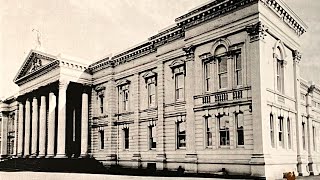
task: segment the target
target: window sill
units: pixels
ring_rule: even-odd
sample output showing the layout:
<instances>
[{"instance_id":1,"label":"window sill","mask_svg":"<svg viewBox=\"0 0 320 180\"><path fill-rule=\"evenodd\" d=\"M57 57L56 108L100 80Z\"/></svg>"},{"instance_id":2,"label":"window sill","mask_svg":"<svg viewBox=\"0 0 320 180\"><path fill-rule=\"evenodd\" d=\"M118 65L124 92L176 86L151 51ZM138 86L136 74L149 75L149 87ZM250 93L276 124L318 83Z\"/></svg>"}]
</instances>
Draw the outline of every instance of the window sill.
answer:
<instances>
[{"instance_id":1,"label":"window sill","mask_svg":"<svg viewBox=\"0 0 320 180\"><path fill-rule=\"evenodd\" d=\"M122 112L118 114L114 114L117 116L122 116L134 114L134 112Z\"/></svg>"},{"instance_id":2,"label":"window sill","mask_svg":"<svg viewBox=\"0 0 320 180\"><path fill-rule=\"evenodd\" d=\"M185 151L186 149L186 147L179 147L181 148L177 148L176 150L181 151Z\"/></svg>"},{"instance_id":3,"label":"window sill","mask_svg":"<svg viewBox=\"0 0 320 180\"><path fill-rule=\"evenodd\" d=\"M150 148L149 151L156 151L156 148Z\"/></svg>"},{"instance_id":4,"label":"window sill","mask_svg":"<svg viewBox=\"0 0 320 180\"><path fill-rule=\"evenodd\" d=\"M230 149L230 145L226 145L224 146L220 145L219 148L224 149Z\"/></svg>"}]
</instances>

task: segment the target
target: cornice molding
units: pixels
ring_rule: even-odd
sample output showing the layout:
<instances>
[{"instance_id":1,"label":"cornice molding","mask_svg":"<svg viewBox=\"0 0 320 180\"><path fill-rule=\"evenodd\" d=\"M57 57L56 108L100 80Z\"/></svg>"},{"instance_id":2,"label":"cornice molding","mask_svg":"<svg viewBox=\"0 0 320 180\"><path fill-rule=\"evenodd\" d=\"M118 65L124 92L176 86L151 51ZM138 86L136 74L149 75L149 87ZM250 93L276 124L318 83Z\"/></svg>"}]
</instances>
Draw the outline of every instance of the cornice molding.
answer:
<instances>
[{"instance_id":1,"label":"cornice molding","mask_svg":"<svg viewBox=\"0 0 320 180\"><path fill-rule=\"evenodd\" d=\"M295 31L299 36L305 32L306 26L281 0L215 0L187 13L186 14L175 19L176 24L169 28L160 32L157 34L151 37L145 42L128 50L118 54L111 58L109 57L96 62L89 66L89 71L92 73L99 71L106 68L113 67L129 62L137 58L147 55L151 53L156 52L159 47L185 37L186 30L192 27L202 23L222 16L253 4L261 3L268 7L282 18L284 23L285 23ZM268 30L260 23L247 28L248 32L251 36L252 40L262 39L266 35L265 31Z\"/></svg>"},{"instance_id":2,"label":"cornice molding","mask_svg":"<svg viewBox=\"0 0 320 180\"><path fill-rule=\"evenodd\" d=\"M300 36L304 33L306 32L307 26L289 7L281 0L259 0L261 3L269 8L279 16L282 20L285 23L291 28L293 29L298 36Z\"/></svg>"}]
</instances>

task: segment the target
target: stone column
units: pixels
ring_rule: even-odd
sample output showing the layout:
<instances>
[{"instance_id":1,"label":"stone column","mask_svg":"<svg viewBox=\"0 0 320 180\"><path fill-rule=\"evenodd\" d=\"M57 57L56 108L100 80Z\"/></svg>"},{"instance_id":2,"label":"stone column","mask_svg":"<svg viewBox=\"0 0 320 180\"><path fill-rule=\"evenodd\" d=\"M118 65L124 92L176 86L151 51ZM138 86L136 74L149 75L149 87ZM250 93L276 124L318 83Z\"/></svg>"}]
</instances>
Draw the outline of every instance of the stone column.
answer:
<instances>
[{"instance_id":1,"label":"stone column","mask_svg":"<svg viewBox=\"0 0 320 180\"><path fill-rule=\"evenodd\" d=\"M39 126L39 157L44 157L46 153L45 151L46 149L46 98L43 94L41 97L40 115Z\"/></svg>"},{"instance_id":2,"label":"stone column","mask_svg":"<svg viewBox=\"0 0 320 180\"><path fill-rule=\"evenodd\" d=\"M17 156L18 152L18 147L17 149L18 143L18 115L19 113L18 106L16 106L17 109L15 110L14 125L14 154L12 155Z\"/></svg>"},{"instance_id":3,"label":"stone column","mask_svg":"<svg viewBox=\"0 0 320 180\"><path fill-rule=\"evenodd\" d=\"M36 97L34 97L33 100L32 106L33 110L32 117L32 129L31 140L32 138L31 144L32 142L31 150L31 154L32 156L36 156L38 153L37 144L38 146L38 101Z\"/></svg>"},{"instance_id":4,"label":"stone column","mask_svg":"<svg viewBox=\"0 0 320 180\"><path fill-rule=\"evenodd\" d=\"M30 105L30 101L28 98L26 101L25 118L25 137L24 150L24 154L25 156L29 156L30 154L30 136L31 116L30 118L31 112Z\"/></svg>"},{"instance_id":5,"label":"stone column","mask_svg":"<svg viewBox=\"0 0 320 180\"><path fill-rule=\"evenodd\" d=\"M18 124L19 122L18 127L18 137L17 154L18 156L22 156L23 154L23 142L24 128L23 130L24 124L24 116L23 111L24 113L24 107L22 103L20 101L19 103L19 113Z\"/></svg>"},{"instance_id":6,"label":"stone column","mask_svg":"<svg viewBox=\"0 0 320 180\"><path fill-rule=\"evenodd\" d=\"M56 103L56 97L54 93L52 92L50 92L49 95L49 105L48 122L48 140L47 155L48 157L52 157L54 156L55 140L55 121Z\"/></svg>"},{"instance_id":7,"label":"stone column","mask_svg":"<svg viewBox=\"0 0 320 180\"><path fill-rule=\"evenodd\" d=\"M83 92L82 97L82 108L81 125L81 155L82 157L86 157L88 154L88 133L89 129L88 125L89 123L89 104L88 92Z\"/></svg>"},{"instance_id":8,"label":"stone column","mask_svg":"<svg viewBox=\"0 0 320 180\"><path fill-rule=\"evenodd\" d=\"M7 139L8 129L7 125L9 117L8 118L9 114L5 113L5 115L3 112L2 116L3 114L1 125L2 123L1 136L1 157L6 157L7 155Z\"/></svg>"},{"instance_id":9,"label":"stone column","mask_svg":"<svg viewBox=\"0 0 320 180\"><path fill-rule=\"evenodd\" d=\"M69 82L61 81L59 83L59 88L58 107L58 119L57 144L57 157L64 158L66 157L66 103L67 93L67 89Z\"/></svg>"},{"instance_id":10,"label":"stone column","mask_svg":"<svg viewBox=\"0 0 320 180\"><path fill-rule=\"evenodd\" d=\"M191 46L190 47L184 48L184 50L186 54L186 69L185 88L187 93L185 93L186 107L186 113L187 111L186 118L186 148L187 152L186 157L186 161L189 163L186 163L185 168L186 172L192 173L196 173L197 171L197 156L195 148L195 116L193 108L194 108L194 101L193 97L195 94L195 86L194 88L196 76L195 75L195 68L194 57L195 59L194 53L195 47Z\"/></svg>"}]
</instances>

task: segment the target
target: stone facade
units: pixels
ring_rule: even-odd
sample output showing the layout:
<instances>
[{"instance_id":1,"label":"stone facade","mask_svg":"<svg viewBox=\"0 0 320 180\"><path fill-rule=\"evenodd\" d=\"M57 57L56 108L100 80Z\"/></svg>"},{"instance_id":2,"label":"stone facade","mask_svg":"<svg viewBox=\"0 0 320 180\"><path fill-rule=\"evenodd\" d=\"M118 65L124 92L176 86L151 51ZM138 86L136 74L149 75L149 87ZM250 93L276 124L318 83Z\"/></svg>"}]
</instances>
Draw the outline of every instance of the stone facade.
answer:
<instances>
[{"instance_id":1,"label":"stone facade","mask_svg":"<svg viewBox=\"0 0 320 180\"><path fill-rule=\"evenodd\" d=\"M175 170L181 168L190 173L213 173L225 168L229 173L270 178L281 178L285 172L294 172L302 176L319 175L320 137L320 87L304 80L300 77L299 64L301 60L299 38L308 28L282 0L250 0L228 1L216 0L199 7L176 19L174 25L160 32L139 45L111 57L107 57L88 66L60 56L55 56L32 50L15 79L15 83L20 87L19 96L13 101L9 100L2 102L2 127L6 126L7 117L14 117L15 132L14 153L5 152L6 144L2 139L2 156L11 155L21 157L77 157L90 155L100 161L106 166L118 165L135 168L150 168ZM7 128L2 128L2 138L12 131Z\"/></svg>"}]
</instances>

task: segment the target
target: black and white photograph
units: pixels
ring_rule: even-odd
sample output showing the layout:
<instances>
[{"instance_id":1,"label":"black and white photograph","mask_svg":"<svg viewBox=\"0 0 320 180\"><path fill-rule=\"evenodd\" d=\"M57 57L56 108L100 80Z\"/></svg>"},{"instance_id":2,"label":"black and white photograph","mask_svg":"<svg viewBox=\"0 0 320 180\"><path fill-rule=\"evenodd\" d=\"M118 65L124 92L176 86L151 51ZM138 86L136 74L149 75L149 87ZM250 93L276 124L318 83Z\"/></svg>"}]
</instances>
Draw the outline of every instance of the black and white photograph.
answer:
<instances>
[{"instance_id":1,"label":"black and white photograph","mask_svg":"<svg viewBox=\"0 0 320 180\"><path fill-rule=\"evenodd\" d=\"M54 0L0 0L0 180L90 180L207 180L239 179L292 180L320 180L320 1L314 0Z\"/></svg>"}]
</instances>

